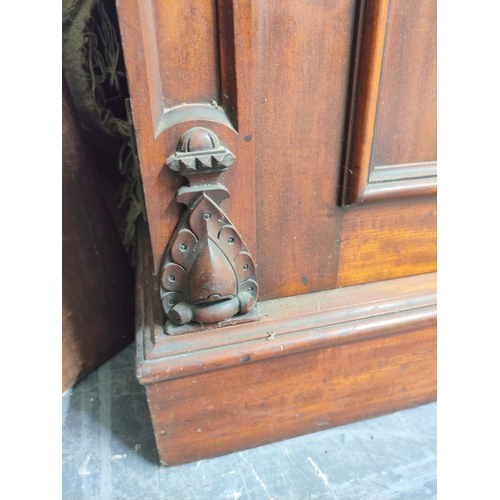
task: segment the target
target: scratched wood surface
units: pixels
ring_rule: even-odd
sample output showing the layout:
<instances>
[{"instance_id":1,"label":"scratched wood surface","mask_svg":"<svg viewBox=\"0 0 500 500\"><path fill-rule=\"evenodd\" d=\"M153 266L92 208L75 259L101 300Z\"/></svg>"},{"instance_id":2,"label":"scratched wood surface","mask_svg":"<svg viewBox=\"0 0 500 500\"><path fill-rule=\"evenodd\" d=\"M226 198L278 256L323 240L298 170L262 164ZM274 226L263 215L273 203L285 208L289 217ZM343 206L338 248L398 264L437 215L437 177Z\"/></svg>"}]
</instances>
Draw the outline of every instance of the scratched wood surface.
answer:
<instances>
[{"instance_id":1,"label":"scratched wood surface","mask_svg":"<svg viewBox=\"0 0 500 500\"><path fill-rule=\"evenodd\" d=\"M436 499L436 403L430 404L384 416L260 447L246 451L176 467L162 467L158 461L144 388L136 380L133 367L134 352L131 345L63 395L63 498L74 500L84 499L103 500L123 499L178 500L204 500L227 499L253 500L362 499L380 500L396 499L407 500Z\"/></svg>"},{"instance_id":2,"label":"scratched wood surface","mask_svg":"<svg viewBox=\"0 0 500 500\"><path fill-rule=\"evenodd\" d=\"M435 238L433 221L419 220L413 213L413 196L435 193L435 183L423 176L435 158L435 0L397 2L341 0L298 2L183 0L121 0L118 9L156 271L182 211L174 196L182 181L164 166L182 134L191 127L202 126L211 129L236 156L235 162L220 178L232 195L222 206L256 260L260 300L288 297L382 279L431 272L435 267ZM400 173L399 182L371 182L364 195L363 227L383 227L383 232L369 234L373 242L352 247L352 234L356 229L356 217L339 202L339 191L344 182L354 194L347 202L360 201L371 166L392 167L378 172L373 181ZM398 199L388 220L378 205L379 200ZM390 249L387 257L372 249L385 244ZM351 257L364 266L349 268Z\"/></svg>"}]
</instances>

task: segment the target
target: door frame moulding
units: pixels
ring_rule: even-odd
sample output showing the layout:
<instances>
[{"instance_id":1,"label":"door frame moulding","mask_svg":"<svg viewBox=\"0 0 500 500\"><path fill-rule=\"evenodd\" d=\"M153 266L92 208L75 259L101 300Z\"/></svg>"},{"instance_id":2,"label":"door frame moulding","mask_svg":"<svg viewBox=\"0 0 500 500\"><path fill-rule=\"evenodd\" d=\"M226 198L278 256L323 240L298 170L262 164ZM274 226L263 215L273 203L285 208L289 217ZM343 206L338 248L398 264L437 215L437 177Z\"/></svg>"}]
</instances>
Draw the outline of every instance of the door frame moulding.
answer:
<instances>
[{"instance_id":1,"label":"door frame moulding","mask_svg":"<svg viewBox=\"0 0 500 500\"><path fill-rule=\"evenodd\" d=\"M433 161L394 165L378 165L370 168L380 85L390 0L379 0L371 2L360 0L355 39L353 50L353 70L351 78L351 93L349 115L347 122L347 134L344 179L340 201L340 205L432 195L437 193L437 162Z\"/></svg>"}]
</instances>

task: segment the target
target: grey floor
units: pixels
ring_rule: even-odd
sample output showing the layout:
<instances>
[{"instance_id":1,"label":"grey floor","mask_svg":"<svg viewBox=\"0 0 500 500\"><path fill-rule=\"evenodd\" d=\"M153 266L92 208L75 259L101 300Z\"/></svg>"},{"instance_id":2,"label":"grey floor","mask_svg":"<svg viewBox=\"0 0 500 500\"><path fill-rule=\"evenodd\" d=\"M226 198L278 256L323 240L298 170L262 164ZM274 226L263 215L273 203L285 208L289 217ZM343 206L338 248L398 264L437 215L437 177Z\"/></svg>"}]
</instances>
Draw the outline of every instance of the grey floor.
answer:
<instances>
[{"instance_id":1,"label":"grey floor","mask_svg":"<svg viewBox=\"0 0 500 500\"><path fill-rule=\"evenodd\" d=\"M326 499L351 500L375 500L398 499L411 500L436 498L436 403L377 418L213 459L204 460L178 467L164 467L159 464L144 389L134 378L134 346L130 346L63 395L63 498L68 500L87 499L111 500L120 499L183 500L195 499L288 500Z\"/></svg>"}]
</instances>

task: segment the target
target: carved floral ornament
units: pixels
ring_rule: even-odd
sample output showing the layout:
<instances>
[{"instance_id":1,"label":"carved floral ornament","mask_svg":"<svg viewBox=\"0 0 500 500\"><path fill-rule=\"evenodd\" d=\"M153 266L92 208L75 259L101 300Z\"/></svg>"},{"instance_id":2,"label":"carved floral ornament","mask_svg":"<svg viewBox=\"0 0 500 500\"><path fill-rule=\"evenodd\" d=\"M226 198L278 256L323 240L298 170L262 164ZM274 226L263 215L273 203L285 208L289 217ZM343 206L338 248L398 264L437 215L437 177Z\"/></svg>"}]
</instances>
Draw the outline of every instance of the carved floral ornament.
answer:
<instances>
[{"instance_id":1,"label":"carved floral ornament","mask_svg":"<svg viewBox=\"0 0 500 500\"><path fill-rule=\"evenodd\" d=\"M239 322L259 319L254 310L258 296L258 288L254 262L241 237L220 207L221 202L230 196L228 191L216 178L233 163L235 156L222 145L214 133L204 128L194 128L187 131L181 138L176 152L166 160L167 166L187 179L189 184L180 188L176 200L187 207L167 247L161 271L161 303L167 317L166 330L170 335L200 329L200 324L219 323L234 317Z\"/></svg>"}]
</instances>

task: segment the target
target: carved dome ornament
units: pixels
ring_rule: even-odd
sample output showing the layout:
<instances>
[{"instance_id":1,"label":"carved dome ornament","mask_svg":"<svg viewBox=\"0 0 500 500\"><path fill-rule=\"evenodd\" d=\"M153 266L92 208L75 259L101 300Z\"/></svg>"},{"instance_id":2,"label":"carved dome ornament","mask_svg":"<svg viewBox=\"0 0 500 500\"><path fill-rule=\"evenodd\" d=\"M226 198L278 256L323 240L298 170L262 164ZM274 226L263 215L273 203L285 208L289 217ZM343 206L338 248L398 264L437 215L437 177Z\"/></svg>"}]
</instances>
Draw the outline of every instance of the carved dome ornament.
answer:
<instances>
[{"instance_id":1,"label":"carved dome ornament","mask_svg":"<svg viewBox=\"0 0 500 500\"><path fill-rule=\"evenodd\" d=\"M183 215L167 247L161 270L160 296L163 309L168 319L165 325L166 333L173 335L203 329L204 323L209 328L259 319L255 307L258 297L258 286L254 262L241 237L220 207L221 202L230 196L228 190L217 180L218 176L232 164L235 158L231 151L221 145L217 136L208 129L198 127L189 130L180 138L177 151L165 161L167 166L187 179L190 185L178 189L177 201L186 205L187 209Z\"/></svg>"}]
</instances>

